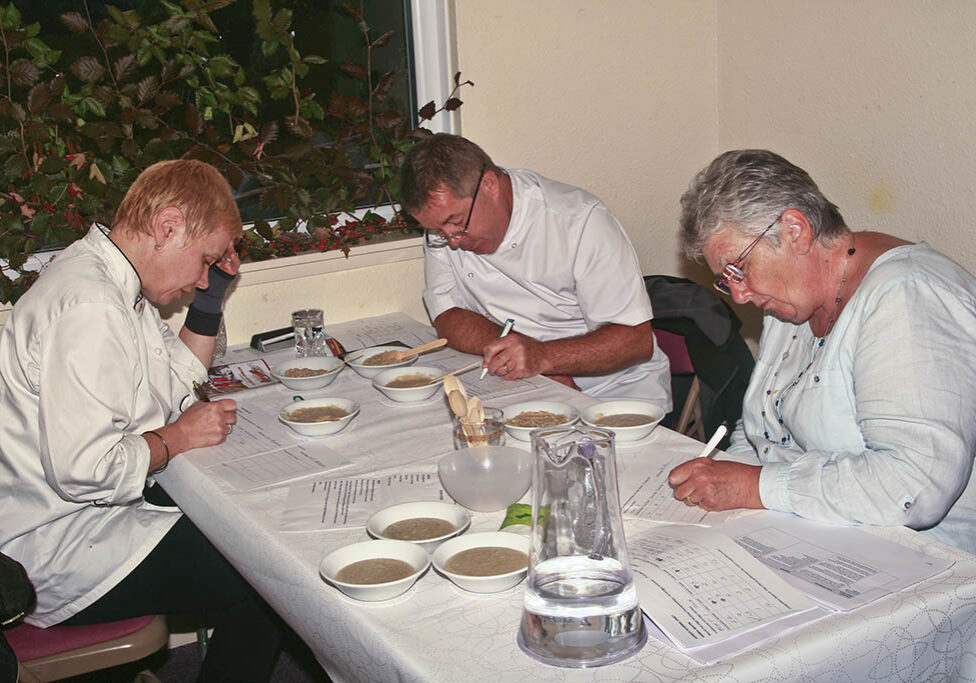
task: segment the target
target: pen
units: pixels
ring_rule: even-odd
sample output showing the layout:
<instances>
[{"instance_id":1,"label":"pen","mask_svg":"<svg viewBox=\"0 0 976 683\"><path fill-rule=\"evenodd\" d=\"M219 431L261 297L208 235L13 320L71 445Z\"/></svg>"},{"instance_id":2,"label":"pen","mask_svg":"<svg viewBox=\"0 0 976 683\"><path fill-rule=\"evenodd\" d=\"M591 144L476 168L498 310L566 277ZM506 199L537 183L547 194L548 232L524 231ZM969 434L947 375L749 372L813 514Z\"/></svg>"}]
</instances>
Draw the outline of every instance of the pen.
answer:
<instances>
[{"instance_id":1,"label":"pen","mask_svg":"<svg viewBox=\"0 0 976 683\"><path fill-rule=\"evenodd\" d=\"M515 323L514 319L508 318L505 322L498 337L499 338L503 338L510 332L513 327ZM479 379L483 380L487 372L487 367L483 368L483 369Z\"/></svg>"},{"instance_id":2,"label":"pen","mask_svg":"<svg viewBox=\"0 0 976 683\"><path fill-rule=\"evenodd\" d=\"M193 383L193 388L194 392L199 400L203 402L211 402L206 392L203 387L195 381Z\"/></svg>"},{"instance_id":3,"label":"pen","mask_svg":"<svg viewBox=\"0 0 976 683\"><path fill-rule=\"evenodd\" d=\"M716 430L716 431L707 443L700 454L696 457L711 457L714 450L717 445L725 435L727 431L726 425L722 423Z\"/></svg>"}]
</instances>

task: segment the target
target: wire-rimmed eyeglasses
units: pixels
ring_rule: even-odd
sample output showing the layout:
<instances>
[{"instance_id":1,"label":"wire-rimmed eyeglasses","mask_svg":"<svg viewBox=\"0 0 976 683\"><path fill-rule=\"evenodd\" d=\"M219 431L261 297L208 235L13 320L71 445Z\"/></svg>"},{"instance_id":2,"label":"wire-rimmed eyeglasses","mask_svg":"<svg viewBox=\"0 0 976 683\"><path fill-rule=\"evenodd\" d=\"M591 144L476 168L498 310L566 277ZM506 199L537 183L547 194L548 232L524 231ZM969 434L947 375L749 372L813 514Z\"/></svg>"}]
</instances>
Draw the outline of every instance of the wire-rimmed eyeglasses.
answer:
<instances>
[{"instance_id":1,"label":"wire-rimmed eyeglasses","mask_svg":"<svg viewBox=\"0 0 976 683\"><path fill-rule=\"evenodd\" d=\"M425 241L427 246L431 248L440 248L448 246L452 240L457 240L467 234L474 207L480 188L482 180L487 169L486 165L482 165L472 197L472 201L464 224L462 229L447 235L444 234L440 231L427 230L425 233Z\"/></svg>"},{"instance_id":2,"label":"wire-rimmed eyeglasses","mask_svg":"<svg viewBox=\"0 0 976 683\"><path fill-rule=\"evenodd\" d=\"M733 262L726 264L717 278L713 281L713 287L718 291L727 295L731 295L731 284L740 284L744 279L745 275L742 269L739 267L764 236L781 218L782 213L754 239Z\"/></svg>"}]
</instances>

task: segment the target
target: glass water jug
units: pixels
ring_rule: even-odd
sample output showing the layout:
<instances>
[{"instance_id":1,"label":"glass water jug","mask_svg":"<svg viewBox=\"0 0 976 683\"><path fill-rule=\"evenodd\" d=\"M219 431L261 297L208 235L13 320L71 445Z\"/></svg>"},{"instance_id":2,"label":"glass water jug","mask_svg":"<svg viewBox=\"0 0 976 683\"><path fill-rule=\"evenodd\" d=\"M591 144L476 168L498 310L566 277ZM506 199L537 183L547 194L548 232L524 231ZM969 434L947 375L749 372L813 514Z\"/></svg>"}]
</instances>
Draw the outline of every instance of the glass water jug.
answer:
<instances>
[{"instance_id":1,"label":"glass water jug","mask_svg":"<svg viewBox=\"0 0 976 683\"><path fill-rule=\"evenodd\" d=\"M522 618L518 638L519 645L527 654L548 664L569 667L590 667L608 664L628 657L643 646L646 636L624 537L617 484L613 433L596 427L541 428L531 432L532 450L536 457L533 478L531 547Z\"/></svg>"}]
</instances>

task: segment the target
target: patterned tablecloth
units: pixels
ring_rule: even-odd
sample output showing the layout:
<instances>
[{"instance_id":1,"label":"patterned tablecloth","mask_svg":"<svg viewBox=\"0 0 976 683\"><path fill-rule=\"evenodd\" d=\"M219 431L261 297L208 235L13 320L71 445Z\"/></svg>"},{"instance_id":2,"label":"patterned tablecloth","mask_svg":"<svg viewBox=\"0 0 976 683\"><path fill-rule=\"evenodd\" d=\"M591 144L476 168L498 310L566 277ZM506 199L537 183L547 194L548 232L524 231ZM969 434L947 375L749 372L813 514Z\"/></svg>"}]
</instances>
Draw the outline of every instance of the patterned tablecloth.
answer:
<instances>
[{"instance_id":1,"label":"patterned tablecloth","mask_svg":"<svg viewBox=\"0 0 976 683\"><path fill-rule=\"evenodd\" d=\"M382 603L366 603L350 600L319 578L318 563L328 551L367 538L363 528L285 533L278 529L288 495L288 485L239 492L204 467L207 448L176 458L159 478L179 505L306 642L335 681L749 681L919 681L976 680L976 558L904 528L878 528L871 531L913 549L956 561L952 569L919 585L849 613L834 614L718 664L703 667L673 648L651 639L638 654L619 664L588 670L561 669L540 664L522 653L515 641L522 606L522 585L495 595L465 593L431 569L405 595ZM393 404L348 368L326 389L306 394L350 397L362 405L361 413L346 430L328 438L328 445L355 462L333 476L350 476L408 464L436 473L436 457L451 449L448 407L440 394L416 405ZM617 456L622 479L627 477L627 461L678 453L696 456L701 444L659 426L651 438L632 446L618 443ZM594 399L544 379L516 396L499 398L497 406L530 399L562 400L582 409ZM244 406L257 398L287 403L295 392L276 385L234 395ZM504 513L474 513L472 529L496 530ZM463 376L465 382L477 383L477 372ZM639 522L624 520L628 529Z\"/></svg>"}]
</instances>

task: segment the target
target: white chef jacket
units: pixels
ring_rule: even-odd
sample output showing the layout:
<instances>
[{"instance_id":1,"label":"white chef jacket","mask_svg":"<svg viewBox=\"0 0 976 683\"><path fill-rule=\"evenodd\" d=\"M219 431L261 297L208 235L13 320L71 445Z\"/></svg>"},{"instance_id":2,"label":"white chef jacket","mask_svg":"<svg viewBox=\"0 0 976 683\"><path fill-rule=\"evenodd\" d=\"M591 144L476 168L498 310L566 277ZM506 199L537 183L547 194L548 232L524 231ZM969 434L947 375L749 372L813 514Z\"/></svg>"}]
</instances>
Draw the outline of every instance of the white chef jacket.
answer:
<instances>
[{"instance_id":1,"label":"white chef jacket","mask_svg":"<svg viewBox=\"0 0 976 683\"><path fill-rule=\"evenodd\" d=\"M0 526L0 550L23 563L37 591L37 609L26 621L42 627L59 623L93 603L133 571L181 516L177 509L152 506L141 499L150 459L148 444L140 434L175 419L180 405L188 402L193 380L204 380L207 369L161 320L156 308L143 299L139 277L127 259L96 225L57 257L13 309L0 334L0 499L4 503Z\"/></svg>"},{"instance_id":2,"label":"white chef jacket","mask_svg":"<svg viewBox=\"0 0 976 683\"><path fill-rule=\"evenodd\" d=\"M891 249L876 260L823 342L813 335L808 324L798 326L766 316L757 362L744 401L743 415L728 453L756 453L763 464L758 492L765 507L823 521L905 526L924 530L945 543L976 552L976 487L972 484L976 429L976 278L924 243Z\"/></svg>"},{"instance_id":3,"label":"white chef jacket","mask_svg":"<svg viewBox=\"0 0 976 683\"><path fill-rule=\"evenodd\" d=\"M454 307L471 310L501 325L507 318L515 319L515 330L541 342L583 335L609 323L631 326L653 319L651 304L644 285L636 253L619 222L599 199L579 188L551 181L527 169L505 170L512 182L513 210L504 240L493 254L482 255L448 247L425 250L426 285L423 297L431 319ZM573 378L583 391L592 396L641 398L652 401L671 411L669 361L656 343L652 359L603 376L580 376Z\"/></svg>"}]
</instances>

